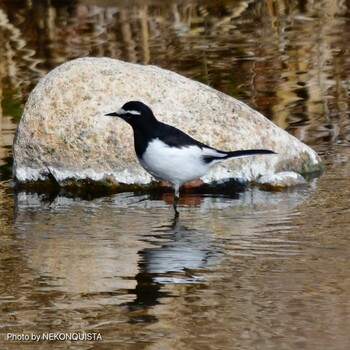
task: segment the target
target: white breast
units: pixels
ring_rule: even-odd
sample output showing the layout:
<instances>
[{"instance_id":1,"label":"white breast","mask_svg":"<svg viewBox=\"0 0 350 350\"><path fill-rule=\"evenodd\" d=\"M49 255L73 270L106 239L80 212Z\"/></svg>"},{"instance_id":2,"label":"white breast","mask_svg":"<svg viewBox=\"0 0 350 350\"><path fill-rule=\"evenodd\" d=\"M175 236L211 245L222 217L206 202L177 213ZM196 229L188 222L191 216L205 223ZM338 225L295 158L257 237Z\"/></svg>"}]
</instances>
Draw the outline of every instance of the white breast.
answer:
<instances>
[{"instance_id":1,"label":"white breast","mask_svg":"<svg viewBox=\"0 0 350 350\"><path fill-rule=\"evenodd\" d=\"M175 185L181 185L188 181L200 178L208 172L210 167L209 164L203 161L203 156L207 155L224 157L224 155L207 148L202 149L197 146L191 146L179 148L169 146L158 139L154 139L149 144L144 154L142 159L139 159L140 163L148 172L158 179L164 180L170 182Z\"/></svg>"}]
</instances>

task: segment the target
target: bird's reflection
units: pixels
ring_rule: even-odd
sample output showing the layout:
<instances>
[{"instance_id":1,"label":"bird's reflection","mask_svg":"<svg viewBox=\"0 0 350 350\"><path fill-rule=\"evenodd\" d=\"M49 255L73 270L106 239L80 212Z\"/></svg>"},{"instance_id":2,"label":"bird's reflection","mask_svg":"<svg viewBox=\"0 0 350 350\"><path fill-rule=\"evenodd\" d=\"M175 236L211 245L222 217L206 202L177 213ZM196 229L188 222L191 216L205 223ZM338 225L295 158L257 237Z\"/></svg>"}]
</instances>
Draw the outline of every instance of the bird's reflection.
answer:
<instances>
[{"instance_id":1,"label":"bird's reflection","mask_svg":"<svg viewBox=\"0 0 350 350\"><path fill-rule=\"evenodd\" d=\"M198 274L198 269L203 269L207 263L210 256L210 242L195 229L187 227L181 223L181 218L175 218L169 223L155 228L145 239L154 246L143 249L138 252L139 256L139 262L138 264L139 272L135 277L137 285L134 291L136 297L134 301L128 304L130 309L149 307L157 304L160 298L170 296L170 292L167 292L163 287L169 284L180 283L185 284L200 283L201 278Z\"/></svg>"}]
</instances>

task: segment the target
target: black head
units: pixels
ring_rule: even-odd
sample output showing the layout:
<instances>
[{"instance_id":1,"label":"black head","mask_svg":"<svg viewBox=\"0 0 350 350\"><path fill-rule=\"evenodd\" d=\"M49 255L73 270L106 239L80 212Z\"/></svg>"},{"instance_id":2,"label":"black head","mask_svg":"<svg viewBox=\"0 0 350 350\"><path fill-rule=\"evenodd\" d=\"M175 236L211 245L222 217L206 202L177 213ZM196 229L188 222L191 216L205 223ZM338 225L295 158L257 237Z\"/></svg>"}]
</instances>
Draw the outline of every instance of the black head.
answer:
<instances>
[{"instance_id":1,"label":"black head","mask_svg":"<svg viewBox=\"0 0 350 350\"><path fill-rule=\"evenodd\" d=\"M153 114L152 110L148 106L143 103L139 101L131 101L124 104L118 111L107 114L105 116L115 116L119 117L129 123L132 127L136 127L142 125L148 125L152 123L157 121Z\"/></svg>"}]
</instances>

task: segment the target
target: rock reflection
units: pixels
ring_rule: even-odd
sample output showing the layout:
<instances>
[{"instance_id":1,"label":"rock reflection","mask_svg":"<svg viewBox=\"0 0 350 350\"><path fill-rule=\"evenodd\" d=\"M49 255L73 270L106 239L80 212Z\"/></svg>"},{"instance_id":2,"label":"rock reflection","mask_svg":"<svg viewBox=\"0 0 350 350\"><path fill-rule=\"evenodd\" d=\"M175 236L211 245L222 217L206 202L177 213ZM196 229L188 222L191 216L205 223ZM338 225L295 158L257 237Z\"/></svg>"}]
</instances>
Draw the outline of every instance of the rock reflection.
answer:
<instances>
[{"instance_id":1,"label":"rock reflection","mask_svg":"<svg viewBox=\"0 0 350 350\"><path fill-rule=\"evenodd\" d=\"M98 202L90 202L62 197L57 197L48 201L45 196L33 195L28 195L21 192L17 197L15 229L17 236L26 241L26 245L22 248L30 266L37 275L51 277L51 284L47 285L46 290L58 290L71 293L101 293L113 291L117 288L124 291L134 287L134 283L125 277L136 274L137 258L137 251L141 246L136 242L123 241L122 232L123 222L118 222L115 226L103 225L104 221L109 219L102 213L101 217L99 213L103 211ZM108 213L113 216L113 211Z\"/></svg>"}]
</instances>

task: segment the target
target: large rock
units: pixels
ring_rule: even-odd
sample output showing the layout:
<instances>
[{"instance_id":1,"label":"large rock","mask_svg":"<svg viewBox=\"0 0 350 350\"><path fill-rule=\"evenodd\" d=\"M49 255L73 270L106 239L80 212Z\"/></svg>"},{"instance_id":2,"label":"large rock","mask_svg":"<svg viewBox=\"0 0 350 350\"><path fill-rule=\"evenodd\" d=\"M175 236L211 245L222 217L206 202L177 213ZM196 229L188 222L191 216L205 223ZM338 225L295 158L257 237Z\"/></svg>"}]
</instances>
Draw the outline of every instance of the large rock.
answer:
<instances>
[{"instance_id":1,"label":"large rock","mask_svg":"<svg viewBox=\"0 0 350 350\"><path fill-rule=\"evenodd\" d=\"M91 180L111 184L149 184L152 180L151 176L141 168L134 153L132 130L129 125L117 118L103 116L108 112L116 111L128 100L139 100L149 105L160 120L173 125L187 132L200 141L222 150L233 150L255 148L266 148L276 151L279 155L264 155L225 161L212 168L211 172L201 179L207 183L233 178L254 181L262 175L271 174L287 170L304 173L320 170L322 166L319 156L310 148L241 102L202 84L154 66L143 66L106 58L82 58L64 64L55 69L42 79L30 95L16 133L14 144L14 175L18 182L28 182L52 179L63 185L78 180Z\"/></svg>"}]
</instances>

